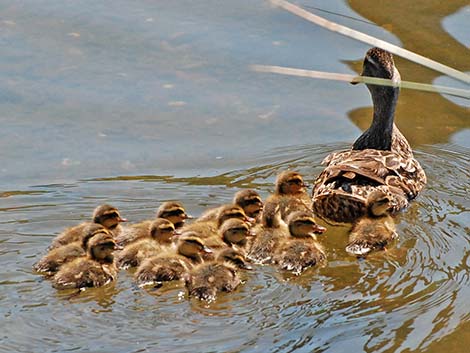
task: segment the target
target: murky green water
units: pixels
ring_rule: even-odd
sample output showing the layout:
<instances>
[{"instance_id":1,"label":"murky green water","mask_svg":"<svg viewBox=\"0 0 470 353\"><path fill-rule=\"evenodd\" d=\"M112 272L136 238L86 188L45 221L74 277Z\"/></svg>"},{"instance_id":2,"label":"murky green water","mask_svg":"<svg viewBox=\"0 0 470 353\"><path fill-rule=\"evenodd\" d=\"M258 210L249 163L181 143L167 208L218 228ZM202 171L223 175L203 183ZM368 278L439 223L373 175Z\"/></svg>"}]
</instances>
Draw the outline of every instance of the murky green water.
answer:
<instances>
[{"instance_id":1,"label":"murky green water","mask_svg":"<svg viewBox=\"0 0 470 353\"><path fill-rule=\"evenodd\" d=\"M342 228L330 228L322 240L328 252L328 265L293 278L265 266L245 275L246 284L209 305L186 299L183 288L177 283L156 291L141 290L132 283L130 272L121 272L117 283L73 296L53 290L49 282L33 274L30 266L42 256L51 239L65 227L87 219L95 205L106 201L120 208L124 216L135 221L152 216L162 200L180 199L191 213L198 216L206 207L228 202L238 188L254 187L265 197L271 190L276 173L287 168L297 169L311 182L320 171L320 160L329 152L348 146L368 124L371 113L369 96L366 87L250 73L246 66L256 63L282 65L348 73L358 70L367 46L320 29L261 1L216 2L103 1L99 2L12 1L0 3L0 42L4 51L0 59L0 161L0 314L1 320L0 351L11 352L189 352L294 352L466 352L470 341L470 261L468 255L470 248L470 104L427 93L402 91L397 110L397 123L412 144L429 177L427 188L409 210L397 217L399 241L386 251L359 262L345 253L346 237ZM324 9L371 22L365 23L317 11L330 19L390 41L470 73L469 27L470 7L466 1L401 1L311 1L300 4ZM399 58L395 59L403 79L430 83L444 79L434 72Z\"/></svg>"}]
</instances>

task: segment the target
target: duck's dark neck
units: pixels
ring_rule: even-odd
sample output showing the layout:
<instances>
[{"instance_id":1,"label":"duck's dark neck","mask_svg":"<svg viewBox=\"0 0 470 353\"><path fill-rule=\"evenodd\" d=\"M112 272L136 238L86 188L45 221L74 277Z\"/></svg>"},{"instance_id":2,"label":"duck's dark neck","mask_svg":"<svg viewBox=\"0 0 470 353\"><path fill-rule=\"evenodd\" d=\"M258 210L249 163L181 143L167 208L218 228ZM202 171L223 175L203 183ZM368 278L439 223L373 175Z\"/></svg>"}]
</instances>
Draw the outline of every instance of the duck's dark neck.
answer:
<instances>
[{"instance_id":1,"label":"duck's dark neck","mask_svg":"<svg viewBox=\"0 0 470 353\"><path fill-rule=\"evenodd\" d=\"M372 97L374 109L373 119L370 126L355 142L353 146L354 150L374 149L381 150L391 150L392 137L394 121L394 115L399 92L399 88L395 87L375 86L368 86Z\"/></svg>"}]
</instances>

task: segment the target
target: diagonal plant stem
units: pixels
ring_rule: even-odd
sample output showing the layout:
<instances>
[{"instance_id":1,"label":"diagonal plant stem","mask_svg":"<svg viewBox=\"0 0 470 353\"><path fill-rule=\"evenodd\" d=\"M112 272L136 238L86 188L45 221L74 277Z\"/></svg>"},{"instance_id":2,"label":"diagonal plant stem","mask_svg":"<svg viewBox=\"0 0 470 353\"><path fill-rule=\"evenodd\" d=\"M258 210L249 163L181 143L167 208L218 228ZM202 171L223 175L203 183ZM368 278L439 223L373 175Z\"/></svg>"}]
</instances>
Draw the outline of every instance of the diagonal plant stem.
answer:
<instances>
[{"instance_id":1,"label":"diagonal plant stem","mask_svg":"<svg viewBox=\"0 0 470 353\"><path fill-rule=\"evenodd\" d=\"M284 9L306 20L332 31L374 46L379 47L392 53L429 68L447 75L465 83L470 84L470 75L464 73L460 71L423 56L397 46L385 41L350 28L325 19L321 16L315 15L296 5L284 0L270 0L271 3Z\"/></svg>"}]
</instances>

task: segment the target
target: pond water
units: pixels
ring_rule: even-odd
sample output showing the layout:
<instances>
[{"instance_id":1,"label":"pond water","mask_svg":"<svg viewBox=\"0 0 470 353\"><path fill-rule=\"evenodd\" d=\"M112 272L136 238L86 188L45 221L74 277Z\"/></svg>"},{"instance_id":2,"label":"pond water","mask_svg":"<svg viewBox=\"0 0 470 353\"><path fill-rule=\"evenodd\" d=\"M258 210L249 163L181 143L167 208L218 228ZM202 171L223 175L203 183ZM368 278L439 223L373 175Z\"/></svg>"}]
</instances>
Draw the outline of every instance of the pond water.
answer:
<instances>
[{"instance_id":1,"label":"pond water","mask_svg":"<svg viewBox=\"0 0 470 353\"><path fill-rule=\"evenodd\" d=\"M195 217L208 207L228 202L240 188L256 188L264 198L272 191L276 173L289 168L300 171L310 183L321 170L320 162L327 153L346 147L370 124L371 98L363 86L254 73L247 68L252 64L269 64L345 73L359 72L366 45L321 29L262 1L97 1L5 1L0 4L0 42L4 51L0 59L0 125L0 312L1 318L0 351L33 352L240 352L466 352L470 341L470 156L470 103L428 93L403 91L398 102L396 121L428 174L428 185L414 204L397 218L398 241L387 250L360 261L344 252L347 237L343 228L330 227L321 240L328 252L328 264L295 278L263 265L244 275L245 283L233 293L223 294L211 304L186 299L184 288L177 283L155 290L141 290L132 283L132 272L122 271L116 283L74 295L58 292L30 268L44 253L52 238L65 228L89 218L94 206L105 202L116 205L131 222L151 217L161 201L180 200ZM376 36L470 73L470 50L468 41L470 8L467 1L322 1L297 3L329 19ZM395 60L404 80L428 83L441 81L457 86L456 82L401 58Z\"/></svg>"}]
</instances>

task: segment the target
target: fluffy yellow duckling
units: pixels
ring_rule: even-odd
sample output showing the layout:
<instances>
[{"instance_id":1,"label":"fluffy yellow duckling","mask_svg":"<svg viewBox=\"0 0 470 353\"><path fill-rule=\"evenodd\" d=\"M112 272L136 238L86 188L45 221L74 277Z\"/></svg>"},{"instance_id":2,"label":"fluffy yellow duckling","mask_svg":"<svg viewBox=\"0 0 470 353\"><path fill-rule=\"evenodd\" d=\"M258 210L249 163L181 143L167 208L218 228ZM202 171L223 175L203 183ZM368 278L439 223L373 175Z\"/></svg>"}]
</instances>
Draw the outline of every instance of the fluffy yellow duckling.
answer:
<instances>
[{"instance_id":1,"label":"fluffy yellow duckling","mask_svg":"<svg viewBox=\"0 0 470 353\"><path fill-rule=\"evenodd\" d=\"M204 239L204 243L212 249L223 248L229 246L236 246L240 248L245 248L248 238L251 234L250 227L247 222L236 218L225 220L221 226L218 234Z\"/></svg>"},{"instance_id":2,"label":"fluffy yellow duckling","mask_svg":"<svg viewBox=\"0 0 470 353\"><path fill-rule=\"evenodd\" d=\"M176 251L172 249L168 249L158 255L145 259L138 268L134 277L136 282L141 286L149 284L161 284L162 282L175 280L179 279L195 265L203 261L202 256L205 253L212 253L211 249L207 248L200 238L193 232L188 232L183 234L179 237Z\"/></svg>"},{"instance_id":3,"label":"fluffy yellow duckling","mask_svg":"<svg viewBox=\"0 0 470 353\"><path fill-rule=\"evenodd\" d=\"M298 275L307 268L315 265L320 262L324 261L326 257L323 247L316 241L316 235L324 232L327 228L317 225L310 212L303 212L299 211L293 213L289 216L288 225L290 237L286 238L278 248L274 257L274 261L280 269L286 270Z\"/></svg>"},{"instance_id":4,"label":"fluffy yellow duckling","mask_svg":"<svg viewBox=\"0 0 470 353\"><path fill-rule=\"evenodd\" d=\"M91 223L95 223L100 224L107 229L111 231L114 236L117 236L121 230L120 223L128 221L121 217L118 209L108 204L97 206L93 213L93 222L84 222L76 226L67 229L56 237L53 241L49 249L53 249L76 241L81 241L86 234L84 231Z\"/></svg>"},{"instance_id":5,"label":"fluffy yellow duckling","mask_svg":"<svg viewBox=\"0 0 470 353\"><path fill-rule=\"evenodd\" d=\"M76 259L63 265L53 278L52 283L56 289L65 289L78 288L83 289L87 287L97 287L102 286L116 279L117 275L117 269L114 263L113 253L116 247L112 234L105 230L96 234L88 241L87 248L87 255Z\"/></svg>"},{"instance_id":6,"label":"fluffy yellow duckling","mask_svg":"<svg viewBox=\"0 0 470 353\"><path fill-rule=\"evenodd\" d=\"M83 231L85 235L82 237L81 241L77 241L52 249L37 262L33 267L34 270L45 275L51 275L57 272L62 265L75 259L86 255L86 250L89 239L95 235L101 233L105 233L108 231L100 224L92 223L85 227Z\"/></svg>"},{"instance_id":7,"label":"fluffy yellow duckling","mask_svg":"<svg viewBox=\"0 0 470 353\"><path fill-rule=\"evenodd\" d=\"M158 209L156 213L156 218L163 218L173 223L176 229L181 228L184 224L186 219L191 219L193 216L188 215L181 203L172 201L170 202L164 202ZM149 231L154 220L146 220L141 222L125 227L116 238L117 245L125 246L140 239L151 237Z\"/></svg>"},{"instance_id":8,"label":"fluffy yellow duckling","mask_svg":"<svg viewBox=\"0 0 470 353\"><path fill-rule=\"evenodd\" d=\"M123 269L139 266L141 262L147 258L154 256L163 251L164 249L172 244L172 240L175 235L175 228L172 222L166 219L161 218L157 218L151 225L149 229L149 237L141 239L129 244L121 251L116 254L116 264L118 268Z\"/></svg>"},{"instance_id":9,"label":"fluffy yellow duckling","mask_svg":"<svg viewBox=\"0 0 470 353\"><path fill-rule=\"evenodd\" d=\"M274 203L278 203L280 207L281 216L284 221L287 221L289 214L298 211L312 211L312 201L307 191L307 187L301 175L297 172L288 170L280 173L277 177L275 185L275 192L267 198L266 202Z\"/></svg>"},{"instance_id":10,"label":"fluffy yellow duckling","mask_svg":"<svg viewBox=\"0 0 470 353\"><path fill-rule=\"evenodd\" d=\"M367 214L357 220L353 225L349 238L349 242L345 251L357 256L364 256L374 250L383 250L388 243L397 237L395 230L395 224L390 214L394 206L391 195L381 190L376 190L369 195L367 202Z\"/></svg>"},{"instance_id":11,"label":"fluffy yellow duckling","mask_svg":"<svg viewBox=\"0 0 470 353\"><path fill-rule=\"evenodd\" d=\"M238 268L251 269L250 265L246 263L244 256L239 251L229 248L220 252L217 257L216 261L201 264L193 268L185 277L185 282L189 295L205 301L211 301L215 300L217 293L221 291L230 292L234 290L241 282L237 270Z\"/></svg>"}]
</instances>

